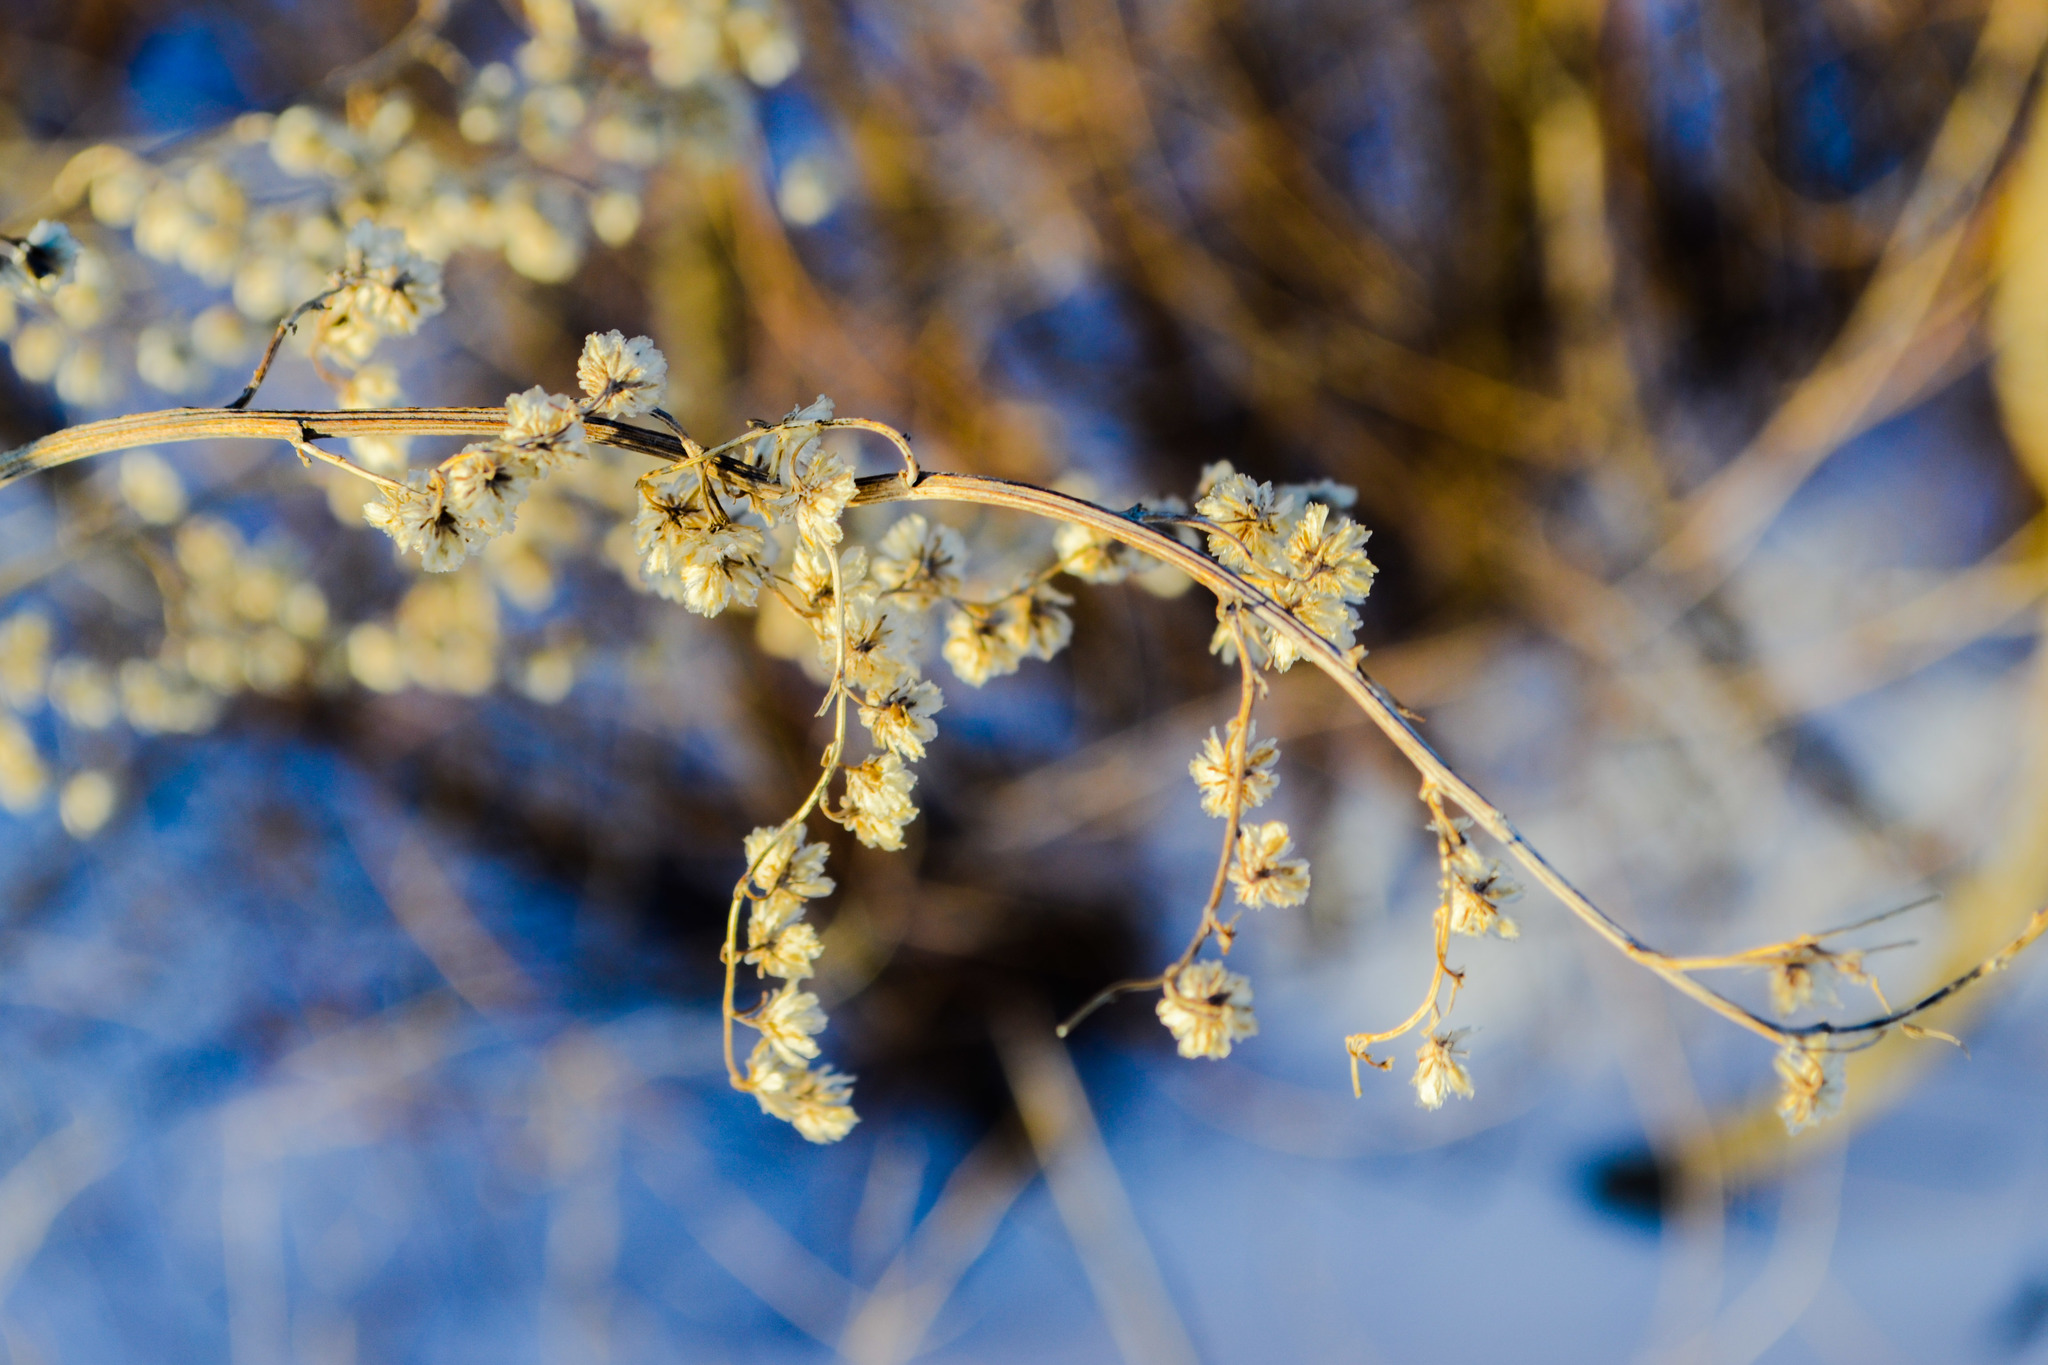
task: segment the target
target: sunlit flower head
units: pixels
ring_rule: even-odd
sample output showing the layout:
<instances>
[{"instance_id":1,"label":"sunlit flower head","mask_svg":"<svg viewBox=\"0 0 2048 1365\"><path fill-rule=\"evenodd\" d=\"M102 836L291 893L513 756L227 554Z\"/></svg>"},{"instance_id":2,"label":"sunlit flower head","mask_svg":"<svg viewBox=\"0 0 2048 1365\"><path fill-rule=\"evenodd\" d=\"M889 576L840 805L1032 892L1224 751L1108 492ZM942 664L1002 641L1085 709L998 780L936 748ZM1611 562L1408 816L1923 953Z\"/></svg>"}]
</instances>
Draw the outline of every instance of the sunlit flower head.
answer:
<instances>
[{"instance_id":1,"label":"sunlit flower head","mask_svg":"<svg viewBox=\"0 0 2048 1365\"><path fill-rule=\"evenodd\" d=\"M1228 814L1235 773L1232 751L1239 731L1235 717L1228 724L1226 736L1220 739L1213 727L1197 757L1189 763L1189 772L1199 790L1203 812L1215 817ZM1251 722L1244 755L1244 778L1239 808L1248 810L1264 803L1278 786L1279 744L1273 739L1258 740L1256 719Z\"/></svg>"},{"instance_id":2,"label":"sunlit flower head","mask_svg":"<svg viewBox=\"0 0 2048 1365\"><path fill-rule=\"evenodd\" d=\"M1275 821L1262 824L1245 824L1241 828L1229 874L1239 903L1255 908L1294 906L1306 900L1310 889L1310 872L1307 860L1289 856L1294 849L1286 824Z\"/></svg>"},{"instance_id":3,"label":"sunlit flower head","mask_svg":"<svg viewBox=\"0 0 2048 1365\"><path fill-rule=\"evenodd\" d=\"M937 734L937 725L931 718L944 707L943 697L937 686L928 681L909 679L886 691L870 692L859 708L860 721L868 728L877 743L909 760L925 758L926 746Z\"/></svg>"},{"instance_id":4,"label":"sunlit flower head","mask_svg":"<svg viewBox=\"0 0 2048 1365\"><path fill-rule=\"evenodd\" d=\"M1472 1082L1460 1059L1468 1055L1459 1044L1470 1030L1459 1029L1430 1035L1417 1051L1417 1067L1412 1080L1421 1108L1439 1109L1452 1094L1469 1099L1474 1093Z\"/></svg>"},{"instance_id":5,"label":"sunlit flower head","mask_svg":"<svg viewBox=\"0 0 2048 1365\"><path fill-rule=\"evenodd\" d=\"M439 471L414 470L403 487L382 489L381 500L364 506L364 519L389 534L400 550L420 553L422 566L432 573L455 570L484 537L482 527L461 517L449 503L444 478Z\"/></svg>"},{"instance_id":6,"label":"sunlit flower head","mask_svg":"<svg viewBox=\"0 0 2048 1365\"><path fill-rule=\"evenodd\" d=\"M1167 978L1155 1010L1176 1040L1181 1057L1221 1059L1228 1056L1236 1040L1257 1034L1258 1026L1253 1009L1253 992L1247 977L1229 971L1219 959L1193 963Z\"/></svg>"},{"instance_id":7,"label":"sunlit flower head","mask_svg":"<svg viewBox=\"0 0 2048 1365\"><path fill-rule=\"evenodd\" d=\"M659 406L667 381L667 360L648 336L624 337L620 331L588 335L578 365L578 381L586 396L585 409L600 417L617 418L644 415Z\"/></svg>"}]
</instances>

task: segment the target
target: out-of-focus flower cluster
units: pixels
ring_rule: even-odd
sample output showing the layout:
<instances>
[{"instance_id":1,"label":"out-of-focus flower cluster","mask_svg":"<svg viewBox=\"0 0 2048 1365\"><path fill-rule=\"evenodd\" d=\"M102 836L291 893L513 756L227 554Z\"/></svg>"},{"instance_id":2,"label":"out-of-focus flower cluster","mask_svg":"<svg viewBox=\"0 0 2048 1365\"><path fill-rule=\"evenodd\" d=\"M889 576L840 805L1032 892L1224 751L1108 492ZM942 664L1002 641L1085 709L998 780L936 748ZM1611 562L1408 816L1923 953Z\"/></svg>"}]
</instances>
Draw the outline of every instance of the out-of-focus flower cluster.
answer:
<instances>
[{"instance_id":1,"label":"out-of-focus flower cluster","mask_svg":"<svg viewBox=\"0 0 2048 1365\"><path fill-rule=\"evenodd\" d=\"M302 102L275 114L251 113L152 158L112 143L79 150L57 176L47 199L58 212L96 225L80 240L54 218L0 243L0 282L13 287L0 306L0 332L17 372L30 383L53 383L67 405L100 409L140 385L177 398L202 395L238 376L275 322L344 273L352 277L304 340L348 367L363 362L379 336L402 335L440 306L438 265L459 252L490 254L533 282L562 283L580 270L592 240L622 246L639 232L648 173L672 155L725 159L745 132L749 87L781 83L800 61L793 28L780 5L716 0L606 0L586 6L596 22L581 22L572 0L527 0L522 11L530 36L510 61L473 65L451 50L444 66L459 82L453 119L439 117L398 85L354 87L340 110ZM150 267L168 267L218 292L218 300L185 314L165 311L165 302L190 290L157 288Z\"/></svg>"},{"instance_id":2,"label":"out-of-focus flower cluster","mask_svg":"<svg viewBox=\"0 0 2048 1365\"><path fill-rule=\"evenodd\" d=\"M50 785L47 762L31 729L38 722L88 736L120 725L137 735L197 733L217 724L227 700L242 693L283 695L311 686L334 686L344 677L324 594L293 566L291 551L280 545L251 547L230 524L202 514L183 519L162 551L138 536L161 595L163 630L153 650L121 659L55 652L59 636L49 617L34 609L17 612L0 625L0 777L0 806L18 814L41 806ZM125 455L119 469L119 492L144 527L181 521L186 507L183 487L162 457L144 449ZM59 795L64 827L81 838L96 831L112 813L117 785L103 772L81 789L68 777Z\"/></svg>"}]
</instances>

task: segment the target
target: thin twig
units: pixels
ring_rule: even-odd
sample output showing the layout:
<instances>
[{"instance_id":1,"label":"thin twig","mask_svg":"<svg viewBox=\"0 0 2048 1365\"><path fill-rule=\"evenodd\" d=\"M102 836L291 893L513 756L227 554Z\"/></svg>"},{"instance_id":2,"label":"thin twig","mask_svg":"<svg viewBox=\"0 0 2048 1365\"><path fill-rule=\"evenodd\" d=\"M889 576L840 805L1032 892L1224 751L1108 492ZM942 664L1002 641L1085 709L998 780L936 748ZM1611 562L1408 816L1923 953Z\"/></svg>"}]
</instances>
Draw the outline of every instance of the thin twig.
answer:
<instances>
[{"instance_id":1,"label":"thin twig","mask_svg":"<svg viewBox=\"0 0 2048 1365\"><path fill-rule=\"evenodd\" d=\"M341 290L338 284L298 305L279 322L254 370L247 387L225 407L233 411L245 410L264 381L282 343L303 316L309 312L324 309L326 302Z\"/></svg>"},{"instance_id":2,"label":"thin twig","mask_svg":"<svg viewBox=\"0 0 2048 1365\"><path fill-rule=\"evenodd\" d=\"M1055 1028L1055 1035L1064 1039L1094 1012L1121 994L1142 990L1158 989L1166 983L1167 977L1163 975L1139 979L1129 979L1113 983L1101 989L1083 1005Z\"/></svg>"},{"instance_id":3,"label":"thin twig","mask_svg":"<svg viewBox=\"0 0 2048 1365\"><path fill-rule=\"evenodd\" d=\"M399 493L406 492L406 485L388 477L369 470L339 455L311 444L308 439L290 439L288 443L305 463L316 459L388 490Z\"/></svg>"}]
</instances>

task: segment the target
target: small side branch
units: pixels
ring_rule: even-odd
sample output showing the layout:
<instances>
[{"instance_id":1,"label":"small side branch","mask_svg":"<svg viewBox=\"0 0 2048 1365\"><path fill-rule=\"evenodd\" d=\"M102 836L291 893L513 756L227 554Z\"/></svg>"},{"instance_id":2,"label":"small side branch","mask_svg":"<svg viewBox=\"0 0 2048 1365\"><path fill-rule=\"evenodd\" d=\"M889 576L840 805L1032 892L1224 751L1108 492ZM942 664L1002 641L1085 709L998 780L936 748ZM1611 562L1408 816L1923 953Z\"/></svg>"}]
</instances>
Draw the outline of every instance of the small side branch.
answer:
<instances>
[{"instance_id":1,"label":"small side branch","mask_svg":"<svg viewBox=\"0 0 2048 1365\"><path fill-rule=\"evenodd\" d=\"M329 289L297 306L279 322L254 370L247 386L237 397L225 406L228 411L244 411L253 399L266 377L284 340L307 313L324 309L327 303L339 290L339 286Z\"/></svg>"}]
</instances>

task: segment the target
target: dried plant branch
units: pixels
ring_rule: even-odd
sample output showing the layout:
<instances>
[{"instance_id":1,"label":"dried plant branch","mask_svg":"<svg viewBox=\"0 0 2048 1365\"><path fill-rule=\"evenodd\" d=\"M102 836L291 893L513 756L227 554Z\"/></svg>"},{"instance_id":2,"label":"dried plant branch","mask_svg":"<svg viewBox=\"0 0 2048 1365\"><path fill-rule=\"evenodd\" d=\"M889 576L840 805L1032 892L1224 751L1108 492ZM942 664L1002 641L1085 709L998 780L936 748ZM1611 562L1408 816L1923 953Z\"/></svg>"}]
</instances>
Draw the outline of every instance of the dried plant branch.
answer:
<instances>
[{"instance_id":1,"label":"dried plant branch","mask_svg":"<svg viewBox=\"0 0 2048 1365\"><path fill-rule=\"evenodd\" d=\"M995 477L922 471L904 435L879 421L834 418L772 425L708 450L663 433L588 414L584 421L590 442L669 462L703 462L739 483L763 483L764 473L729 453L746 442L802 428L861 430L888 439L905 461L901 472L858 479L849 506L902 501L954 502L1013 510L1085 528L1182 572L1216 596L1240 642L1247 618L1289 645L1333 680L1422 776L1428 801L1442 820L1445 801L1466 813L1569 910L1624 956L1721 1017L1784 1048L1823 1049L1875 1038L2008 964L2048 928L2045 906L1998 952L1906 1005L1848 1022L1776 1023L1692 978L1697 969L1773 962L1810 940L1795 940L1715 958L1673 956L1652 948L1594 904L1420 736L1399 704L1363 671L1360 652L1341 650L1243 575L1155 527L1160 523L1208 525L1198 519L1134 508L1123 514L1067 494ZM492 434L504 427L505 408L412 408L337 412L279 412L187 409L134 415L65 429L0 459L0 484L79 459L137 446L220 439L280 439L304 453L312 439L329 436ZM835 735L821 778L796 814L780 828L785 834L818 807L838 766L845 730L845 632L842 620L840 655L828 699L836 703ZM726 941L727 1065L737 1084L744 1082L730 1040L733 996L739 908L746 895L744 877L735 892ZM1354 1065L1369 1044L1410 1029L1434 1011L1444 977L1458 978L1443 962L1445 935L1441 924L1430 999L1396 1034L1355 1035ZM1221 928L1213 916L1220 897L1212 892L1194 947ZM1254 673L1247 668L1239 715L1247 731ZM1157 980L1115 983L1089 1007L1122 991L1159 985ZM1241 738L1230 758L1241 779L1244 756Z\"/></svg>"}]
</instances>

